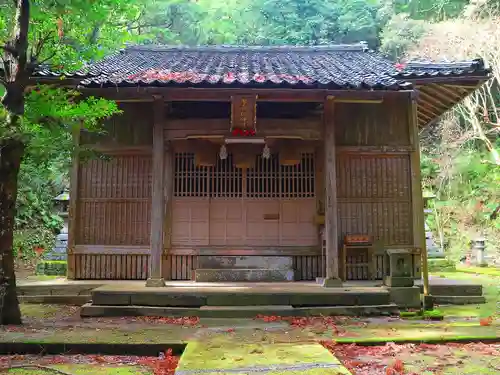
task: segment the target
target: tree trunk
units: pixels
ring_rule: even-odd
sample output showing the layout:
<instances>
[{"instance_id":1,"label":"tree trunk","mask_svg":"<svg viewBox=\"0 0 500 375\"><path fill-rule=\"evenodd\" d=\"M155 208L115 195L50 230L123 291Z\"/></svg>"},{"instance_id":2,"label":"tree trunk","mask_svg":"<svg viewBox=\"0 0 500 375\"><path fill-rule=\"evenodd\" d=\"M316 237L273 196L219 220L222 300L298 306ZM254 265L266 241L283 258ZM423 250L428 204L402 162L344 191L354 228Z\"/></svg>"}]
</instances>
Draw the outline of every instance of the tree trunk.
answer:
<instances>
[{"instance_id":1,"label":"tree trunk","mask_svg":"<svg viewBox=\"0 0 500 375\"><path fill-rule=\"evenodd\" d=\"M13 244L13 236L15 213L15 207L17 196L17 186L18 176L24 148L21 142L13 140L0 141L0 325L15 324L22 324L16 287L16 282L14 265ZM9 121L16 121L19 119L11 118Z\"/></svg>"}]
</instances>

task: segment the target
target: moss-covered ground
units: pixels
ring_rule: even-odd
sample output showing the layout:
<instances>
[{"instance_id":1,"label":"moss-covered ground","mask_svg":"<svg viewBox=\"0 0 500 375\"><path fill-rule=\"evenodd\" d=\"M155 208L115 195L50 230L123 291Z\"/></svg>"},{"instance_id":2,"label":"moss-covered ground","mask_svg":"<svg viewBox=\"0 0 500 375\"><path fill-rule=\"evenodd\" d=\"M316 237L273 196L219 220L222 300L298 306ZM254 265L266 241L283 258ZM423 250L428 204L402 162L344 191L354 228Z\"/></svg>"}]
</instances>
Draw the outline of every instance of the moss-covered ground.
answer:
<instances>
[{"instance_id":1,"label":"moss-covered ground","mask_svg":"<svg viewBox=\"0 0 500 375\"><path fill-rule=\"evenodd\" d=\"M435 277L446 278L452 280L463 280L483 285L483 294L486 299L486 303L482 304L460 305L455 305L439 306L439 310L449 317L453 316L467 318L483 318L495 315L500 313L500 272L498 269L482 268L459 268L457 272L441 272L432 275ZM485 271L488 270L489 274L475 273L473 272ZM467 273L462 271L467 269Z\"/></svg>"},{"instance_id":2,"label":"moss-covered ground","mask_svg":"<svg viewBox=\"0 0 500 375\"><path fill-rule=\"evenodd\" d=\"M494 344L453 344L433 345L420 343L453 340L491 340L500 338L500 322L497 311L500 291L500 277L494 269L483 268L476 270L469 268L465 273L459 268L457 272L432 274L436 277L472 281L483 285L487 304L456 306L437 306L444 314L444 321L412 320L396 318L312 318L282 319L275 317L262 317L258 319L216 319L116 318L80 319L78 308L58 305L21 305L25 326L0 328L0 337L2 342L55 343L114 343L167 344L186 342L191 358L184 355L180 365L190 369L245 369L252 366L268 367L266 374L277 375L334 375L347 373L340 367L334 366L335 358L324 350L318 349L319 341L323 343L356 375L385 375L388 367L400 365L398 360L405 365L405 374L486 375L500 373L500 364L496 358L500 358L499 346ZM106 362L107 363L56 363L52 365L73 375L130 374L154 374L150 368L138 364ZM44 369L12 369L9 374L44 375ZM390 344L366 348L355 344L377 344L381 342L407 343L402 345ZM330 367L314 368L313 363L330 363ZM485 317L493 318L484 325ZM299 364L306 366L298 369L293 367ZM460 372L449 372L456 367Z\"/></svg>"},{"instance_id":3,"label":"moss-covered ground","mask_svg":"<svg viewBox=\"0 0 500 375\"><path fill-rule=\"evenodd\" d=\"M47 367L56 369L72 375L146 375L153 375L153 371L139 366L106 366L91 364L66 364L64 365L52 365ZM6 372L6 374L13 375L53 375L56 373L48 369L38 368L34 367L34 368L11 369Z\"/></svg>"}]
</instances>

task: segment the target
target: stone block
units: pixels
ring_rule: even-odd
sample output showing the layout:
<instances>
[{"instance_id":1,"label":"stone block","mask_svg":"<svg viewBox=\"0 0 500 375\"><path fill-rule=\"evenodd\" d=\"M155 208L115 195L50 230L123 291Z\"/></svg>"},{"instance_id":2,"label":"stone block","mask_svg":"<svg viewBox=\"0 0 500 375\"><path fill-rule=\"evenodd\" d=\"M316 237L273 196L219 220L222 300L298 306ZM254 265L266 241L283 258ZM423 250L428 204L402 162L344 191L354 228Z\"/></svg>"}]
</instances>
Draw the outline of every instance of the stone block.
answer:
<instances>
[{"instance_id":1,"label":"stone block","mask_svg":"<svg viewBox=\"0 0 500 375\"><path fill-rule=\"evenodd\" d=\"M198 268L203 269L265 269L286 270L293 269L293 258L285 256L199 256L198 261Z\"/></svg>"},{"instance_id":2,"label":"stone block","mask_svg":"<svg viewBox=\"0 0 500 375\"><path fill-rule=\"evenodd\" d=\"M254 282L293 281L295 278L295 274L293 270L265 269L197 269L195 272L195 281L200 282L239 282L243 281L250 282Z\"/></svg>"},{"instance_id":3,"label":"stone block","mask_svg":"<svg viewBox=\"0 0 500 375\"><path fill-rule=\"evenodd\" d=\"M206 296L206 305L213 306L239 306L262 305L290 305L290 296L286 294L256 293L233 293L235 294L227 293L215 293Z\"/></svg>"},{"instance_id":4,"label":"stone block","mask_svg":"<svg viewBox=\"0 0 500 375\"><path fill-rule=\"evenodd\" d=\"M206 304L206 300L204 297L192 294L168 294L159 292L155 293L142 292L140 293L132 293L130 299L131 305L142 306L176 307L198 307Z\"/></svg>"},{"instance_id":5,"label":"stone block","mask_svg":"<svg viewBox=\"0 0 500 375\"><path fill-rule=\"evenodd\" d=\"M384 283L386 286L393 287L410 287L414 286L414 281L413 277L404 277L386 276L384 279Z\"/></svg>"},{"instance_id":6,"label":"stone block","mask_svg":"<svg viewBox=\"0 0 500 375\"><path fill-rule=\"evenodd\" d=\"M457 305L478 304L482 304L486 302L485 296L450 296L434 295L433 297L435 303L440 305L445 304Z\"/></svg>"},{"instance_id":7,"label":"stone block","mask_svg":"<svg viewBox=\"0 0 500 375\"><path fill-rule=\"evenodd\" d=\"M92 291L92 301L93 305L108 305L125 306L131 304L131 297L130 293L126 292L121 293L119 292L113 292L113 293L97 291Z\"/></svg>"},{"instance_id":8,"label":"stone block","mask_svg":"<svg viewBox=\"0 0 500 375\"><path fill-rule=\"evenodd\" d=\"M337 292L333 293L315 293L314 294L306 293L295 294L290 296L290 305L300 307L305 306L352 306L357 304L358 300L356 293Z\"/></svg>"},{"instance_id":9,"label":"stone block","mask_svg":"<svg viewBox=\"0 0 500 375\"><path fill-rule=\"evenodd\" d=\"M396 305L401 308L421 308L421 300L420 289L417 285L412 287L392 287L388 288L390 296L390 301Z\"/></svg>"}]
</instances>

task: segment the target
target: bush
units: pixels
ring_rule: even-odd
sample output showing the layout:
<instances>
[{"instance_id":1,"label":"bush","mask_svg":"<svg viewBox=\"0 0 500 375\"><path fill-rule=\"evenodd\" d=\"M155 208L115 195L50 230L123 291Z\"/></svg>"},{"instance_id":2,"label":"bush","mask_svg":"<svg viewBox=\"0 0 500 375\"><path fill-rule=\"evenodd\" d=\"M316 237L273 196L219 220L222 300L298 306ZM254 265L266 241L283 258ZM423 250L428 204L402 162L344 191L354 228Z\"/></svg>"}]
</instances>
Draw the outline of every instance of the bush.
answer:
<instances>
[{"instance_id":1,"label":"bush","mask_svg":"<svg viewBox=\"0 0 500 375\"><path fill-rule=\"evenodd\" d=\"M456 264L452 261L448 259L429 259L428 262L428 268L429 272L452 272L456 271Z\"/></svg>"},{"instance_id":2,"label":"bush","mask_svg":"<svg viewBox=\"0 0 500 375\"><path fill-rule=\"evenodd\" d=\"M67 261L42 261L37 264L36 271L36 275L59 276L66 276L67 270Z\"/></svg>"}]
</instances>

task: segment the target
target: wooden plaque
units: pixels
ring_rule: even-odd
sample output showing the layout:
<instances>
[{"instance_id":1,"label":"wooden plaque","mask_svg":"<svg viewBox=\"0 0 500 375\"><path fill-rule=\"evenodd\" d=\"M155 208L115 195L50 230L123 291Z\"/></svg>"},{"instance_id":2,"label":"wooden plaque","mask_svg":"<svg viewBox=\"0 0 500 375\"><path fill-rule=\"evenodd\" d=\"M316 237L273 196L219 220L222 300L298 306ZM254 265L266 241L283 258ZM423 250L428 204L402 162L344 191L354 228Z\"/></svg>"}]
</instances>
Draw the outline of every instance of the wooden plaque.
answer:
<instances>
[{"instance_id":1,"label":"wooden plaque","mask_svg":"<svg viewBox=\"0 0 500 375\"><path fill-rule=\"evenodd\" d=\"M256 130L256 104L257 96L253 95L239 95L231 97L231 132L235 129L252 130Z\"/></svg>"}]
</instances>

